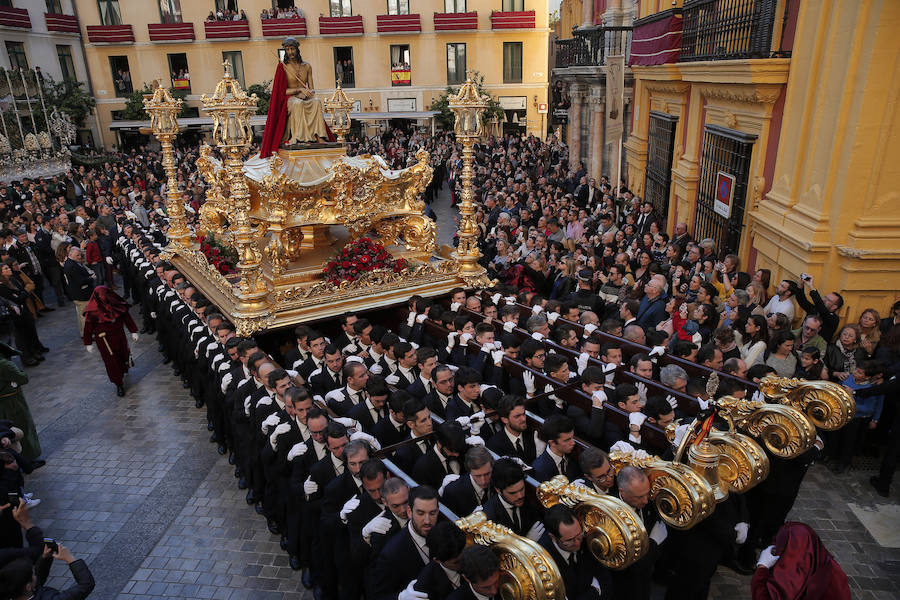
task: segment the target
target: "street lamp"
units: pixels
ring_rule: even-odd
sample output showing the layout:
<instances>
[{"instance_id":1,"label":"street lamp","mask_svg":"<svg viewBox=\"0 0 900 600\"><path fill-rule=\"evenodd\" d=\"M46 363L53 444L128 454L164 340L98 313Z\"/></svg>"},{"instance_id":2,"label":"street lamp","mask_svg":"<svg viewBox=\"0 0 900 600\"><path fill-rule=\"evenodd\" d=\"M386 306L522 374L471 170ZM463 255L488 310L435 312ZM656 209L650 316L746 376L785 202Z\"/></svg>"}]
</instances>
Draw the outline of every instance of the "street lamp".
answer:
<instances>
[{"instance_id":1,"label":"street lamp","mask_svg":"<svg viewBox=\"0 0 900 600\"><path fill-rule=\"evenodd\" d=\"M240 274L239 288L242 305L246 311L258 308L268 291L261 275L261 253L254 240L254 233L250 223L250 196L247 181L243 171L243 157L249 150L253 135L249 119L256 112L257 98L255 94L248 96L232 74L230 62L224 61L224 75L211 96L204 94L201 99L204 109L213 119L212 137L223 155L230 200L234 212L233 237L238 256L237 268Z\"/></svg>"},{"instance_id":2,"label":"street lamp","mask_svg":"<svg viewBox=\"0 0 900 600\"><path fill-rule=\"evenodd\" d=\"M462 197L459 205L460 217L456 257L459 266L458 274L471 287L486 287L490 285L485 269L477 262L481 256L477 241L477 232L472 201L474 196L473 185L473 143L485 133L481 118L489 103L489 98L480 94L472 78L472 71L467 71L467 79L456 94L449 97L449 109L455 114L455 132L457 139L461 140L463 146Z\"/></svg>"},{"instance_id":3,"label":"street lamp","mask_svg":"<svg viewBox=\"0 0 900 600\"><path fill-rule=\"evenodd\" d=\"M144 96L143 105L150 117L152 131L161 144L163 159L162 163L167 176L166 207L169 218L169 227L168 236L171 243L188 246L190 242L190 232L186 225L183 201L179 195L176 174L176 165L174 153L173 142L179 131L177 116L182 107L182 100L173 98L166 88L158 84L153 93Z\"/></svg>"},{"instance_id":4,"label":"street lamp","mask_svg":"<svg viewBox=\"0 0 900 600\"><path fill-rule=\"evenodd\" d=\"M328 112L332 114L332 129L337 137L337 142L343 144L345 141L345 136L349 132L351 121L349 113L353 106L353 102L346 95L338 79L336 82L336 89L330 98L325 101L325 106Z\"/></svg>"}]
</instances>

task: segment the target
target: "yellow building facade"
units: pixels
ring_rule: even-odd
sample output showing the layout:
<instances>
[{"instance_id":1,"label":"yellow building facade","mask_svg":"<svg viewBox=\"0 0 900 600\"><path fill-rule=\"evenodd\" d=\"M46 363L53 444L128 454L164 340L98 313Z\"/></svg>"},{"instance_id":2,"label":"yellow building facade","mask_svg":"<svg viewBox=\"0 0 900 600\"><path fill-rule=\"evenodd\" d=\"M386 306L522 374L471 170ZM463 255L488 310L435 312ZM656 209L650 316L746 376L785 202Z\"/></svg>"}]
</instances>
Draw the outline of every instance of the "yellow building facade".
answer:
<instances>
[{"instance_id":1,"label":"yellow building facade","mask_svg":"<svg viewBox=\"0 0 900 600\"><path fill-rule=\"evenodd\" d=\"M634 24L631 64L635 82L632 129L626 147L628 184L635 193L651 201L667 218L670 232L676 222L686 221L695 238L714 238L721 252L738 252L746 269L771 268L773 282L810 272L819 289L841 291L846 301L841 315L854 319L869 305L885 313L900 290L900 138L897 132L900 61L900 2L779 0L731 3L731 31L716 22L716 1L688 0L684 2L640 2L640 17Z\"/></svg>"},{"instance_id":2,"label":"yellow building facade","mask_svg":"<svg viewBox=\"0 0 900 600\"><path fill-rule=\"evenodd\" d=\"M223 60L229 60L245 86L272 80L282 40L289 35L298 38L303 59L311 64L319 98L329 97L338 76L362 113L425 112L446 87L461 82L467 69L482 73L486 90L500 101L508 116L504 128L538 134L547 126L537 104L548 101L548 0L321 0L297 2L298 17L287 19L261 19L262 10L289 9L295 2L280 0L165 0L138 2L107 0L75 0L85 43L85 51L96 97L104 144L108 147L117 141L109 127L123 106L125 93L155 80L186 90L188 106L199 106L200 94L211 92L221 77ZM208 15L220 8L244 13L246 20L207 23Z\"/></svg>"}]
</instances>

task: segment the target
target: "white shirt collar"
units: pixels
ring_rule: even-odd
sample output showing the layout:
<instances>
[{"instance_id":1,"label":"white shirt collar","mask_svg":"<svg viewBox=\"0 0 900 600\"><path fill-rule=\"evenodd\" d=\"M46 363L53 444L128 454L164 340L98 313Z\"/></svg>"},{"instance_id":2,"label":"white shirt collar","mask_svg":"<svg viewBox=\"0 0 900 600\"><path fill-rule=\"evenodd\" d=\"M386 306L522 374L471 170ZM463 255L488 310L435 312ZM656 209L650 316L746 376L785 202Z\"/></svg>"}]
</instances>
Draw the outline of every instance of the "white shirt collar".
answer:
<instances>
[{"instance_id":1,"label":"white shirt collar","mask_svg":"<svg viewBox=\"0 0 900 600\"><path fill-rule=\"evenodd\" d=\"M565 562L569 562L569 558L572 553L563 549L559 546L555 540L551 540L554 546L561 556Z\"/></svg>"},{"instance_id":2,"label":"white shirt collar","mask_svg":"<svg viewBox=\"0 0 900 600\"><path fill-rule=\"evenodd\" d=\"M514 447L516 441L521 440L524 448L524 441L522 435L514 436L510 431L508 427L504 426L504 431L506 435Z\"/></svg>"},{"instance_id":3,"label":"white shirt collar","mask_svg":"<svg viewBox=\"0 0 900 600\"><path fill-rule=\"evenodd\" d=\"M449 569L442 564L440 566L451 583L454 589L458 588L461 582L461 577L459 572Z\"/></svg>"},{"instance_id":4,"label":"white shirt collar","mask_svg":"<svg viewBox=\"0 0 900 600\"><path fill-rule=\"evenodd\" d=\"M414 529L412 522L408 522L407 528L416 547L421 557L426 563L429 561L428 550L426 539L418 534Z\"/></svg>"}]
</instances>

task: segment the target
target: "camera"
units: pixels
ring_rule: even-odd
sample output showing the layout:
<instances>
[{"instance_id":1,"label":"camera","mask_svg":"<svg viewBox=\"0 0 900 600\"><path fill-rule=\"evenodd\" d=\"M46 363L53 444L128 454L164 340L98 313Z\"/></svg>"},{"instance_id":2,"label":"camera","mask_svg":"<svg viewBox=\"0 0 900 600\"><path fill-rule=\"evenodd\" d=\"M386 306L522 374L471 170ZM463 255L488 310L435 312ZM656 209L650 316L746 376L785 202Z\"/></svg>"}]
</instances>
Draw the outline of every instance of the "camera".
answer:
<instances>
[{"instance_id":1,"label":"camera","mask_svg":"<svg viewBox=\"0 0 900 600\"><path fill-rule=\"evenodd\" d=\"M20 498L17 492L8 492L8 501L12 509L18 506L20 502Z\"/></svg>"},{"instance_id":2,"label":"camera","mask_svg":"<svg viewBox=\"0 0 900 600\"><path fill-rule=\"evenodd\" d=\"M809 274L805 273L804 273L802 274L801 275L801 279L804 281L809 281L811 280L811 276Z\"/></svg>"},{"instance_id":3,"label":"camera","mask_svg":"<svg viewBox=\"0 0 900 600\"><path fill-rule=\"evenodd\" d=\"M43 541L44 546L51 549L52 553L56 554L59 550L59 546L55 539L51 538L44 538Z\"/></svg>"}]
</instances>

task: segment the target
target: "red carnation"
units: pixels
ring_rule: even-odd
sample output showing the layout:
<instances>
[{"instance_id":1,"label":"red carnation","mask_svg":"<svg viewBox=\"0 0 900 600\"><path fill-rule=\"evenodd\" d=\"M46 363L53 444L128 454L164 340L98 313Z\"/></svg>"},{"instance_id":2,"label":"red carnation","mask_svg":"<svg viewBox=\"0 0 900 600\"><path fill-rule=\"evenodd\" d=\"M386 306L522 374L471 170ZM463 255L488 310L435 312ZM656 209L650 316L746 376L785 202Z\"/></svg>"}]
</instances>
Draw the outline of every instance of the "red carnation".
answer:
<instances>
[{"instance_id":1,"label":"red carnation","mask_svg":"<svg viewBox=\"0 0 900 600\"><path fill-rule=\"evenodd\" d=\"M345 268L345 269L350 267L350 263L349 261L345 261L342 263L342 267Z\"/></svg>"}]
</instances>

